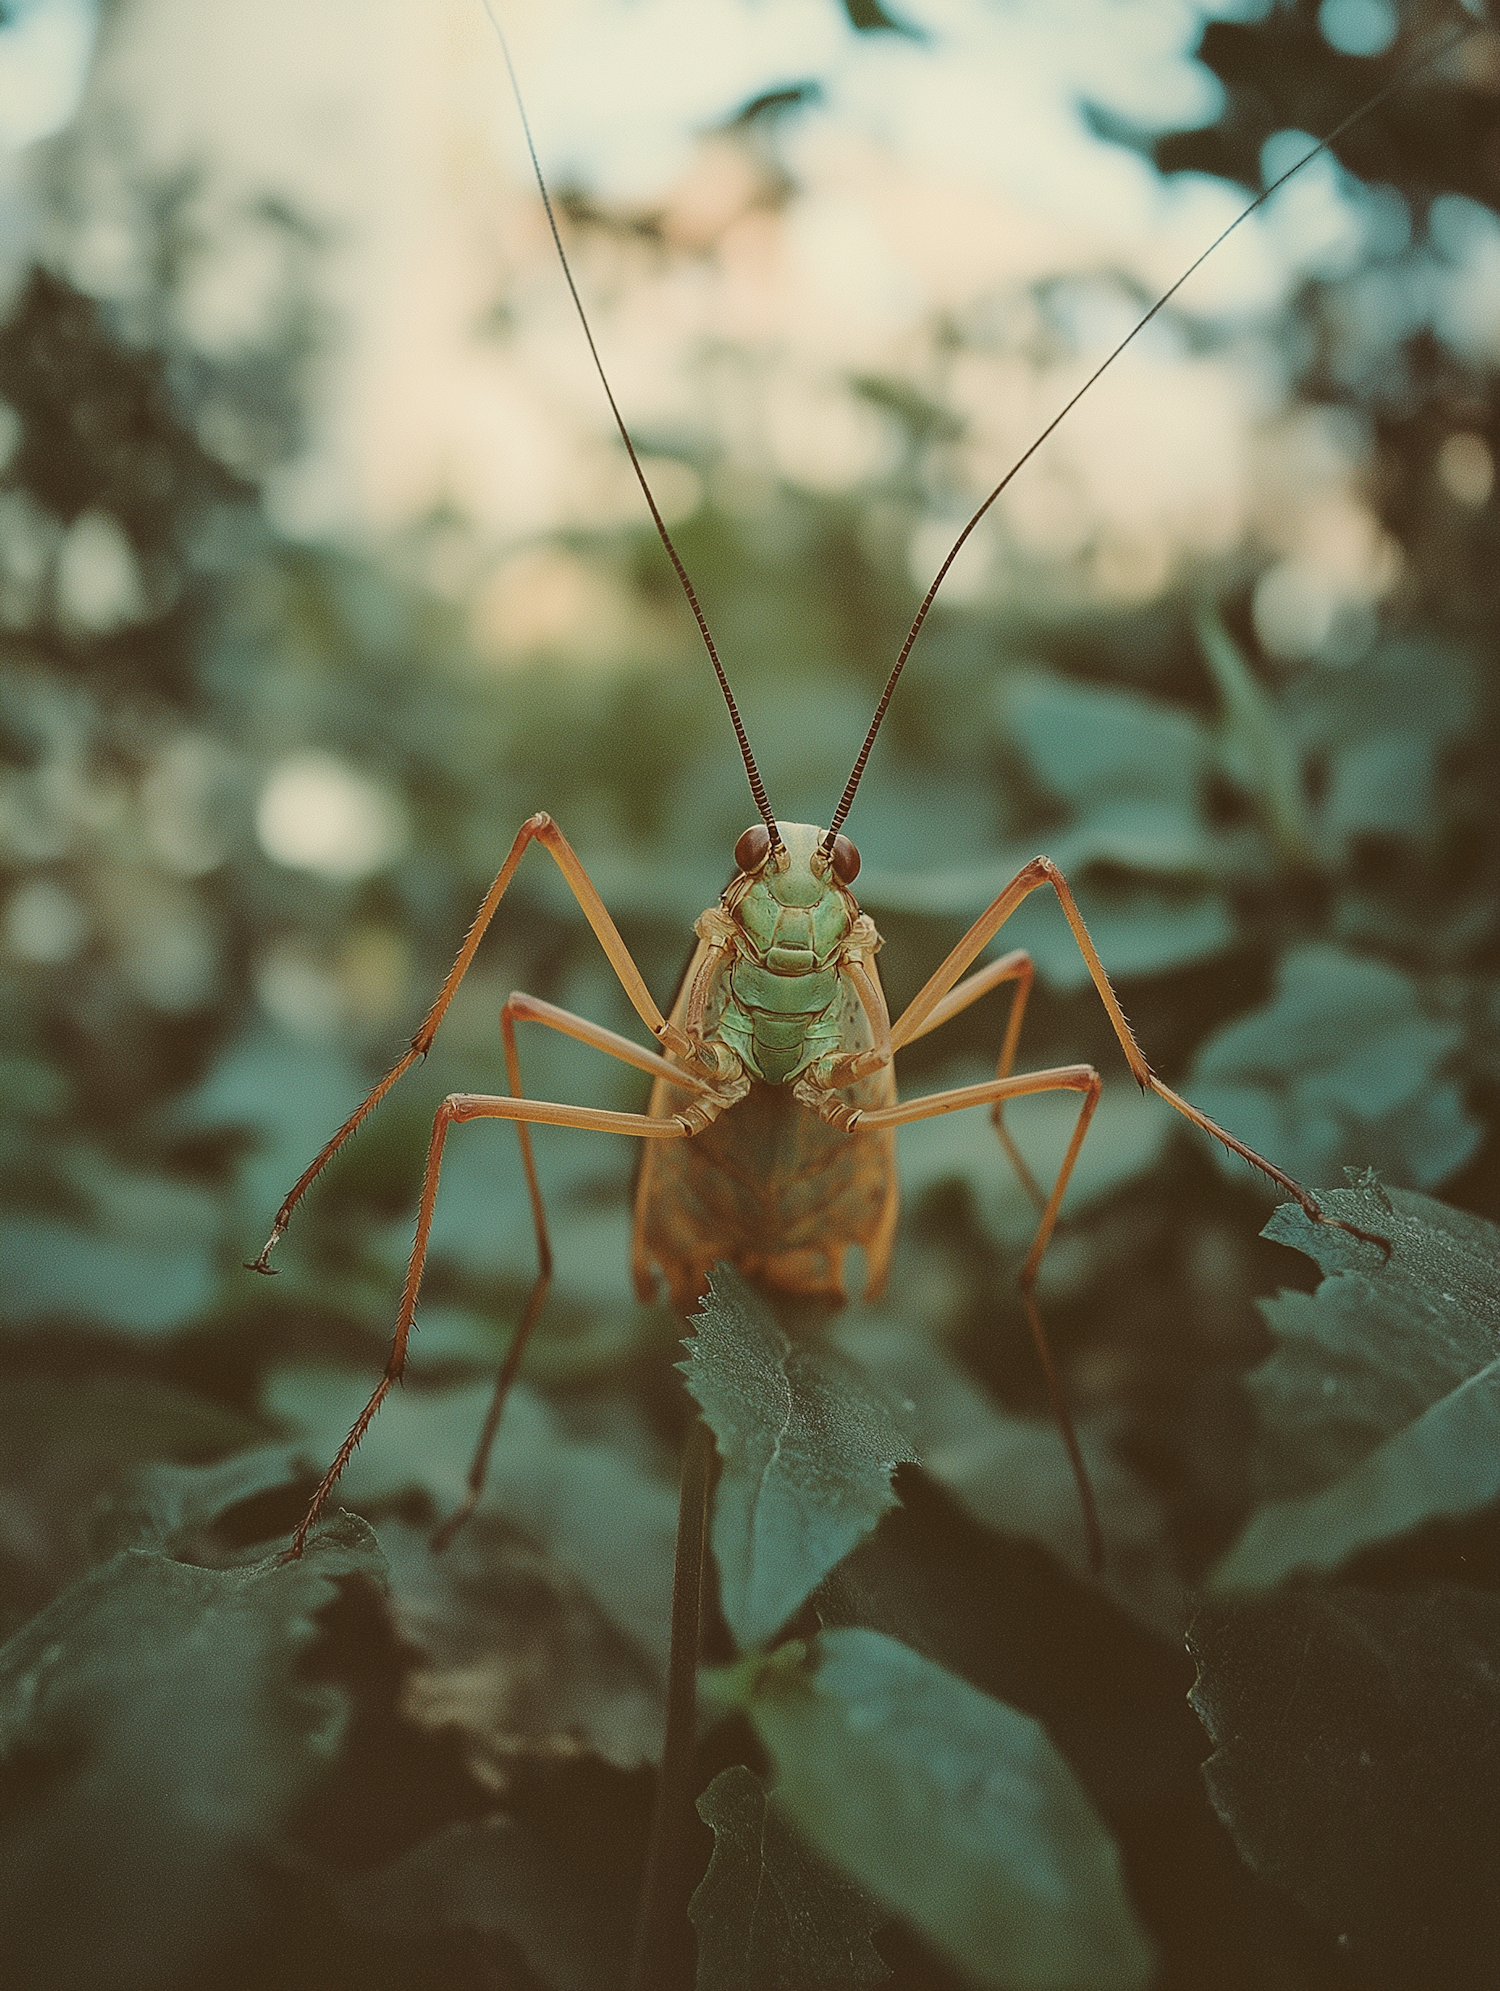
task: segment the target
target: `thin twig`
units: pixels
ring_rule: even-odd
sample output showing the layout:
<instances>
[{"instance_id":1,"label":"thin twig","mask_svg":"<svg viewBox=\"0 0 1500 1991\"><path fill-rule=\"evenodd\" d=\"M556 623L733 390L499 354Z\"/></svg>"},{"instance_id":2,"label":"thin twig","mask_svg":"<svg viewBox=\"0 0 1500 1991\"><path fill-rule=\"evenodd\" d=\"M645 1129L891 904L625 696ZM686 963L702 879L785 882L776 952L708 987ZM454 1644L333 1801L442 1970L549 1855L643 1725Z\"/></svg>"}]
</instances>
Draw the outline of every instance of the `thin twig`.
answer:
<instances>
[{"instance_id":1,"label":"thin twig","mask_svg":"<svg viewBox=\"0 0 1500 1991\"><path fill-rule=\"evenodd\" d=\"M712 1470L715 1454L709 1428L696 1416L684 1444L672 1597L666 1728L631 1975L632 1991L658 1991L672 1980L684 1939L688 1893L685 1853L693 1809L697 1714L696 1691Z\"/></svg>"}]
</instances>

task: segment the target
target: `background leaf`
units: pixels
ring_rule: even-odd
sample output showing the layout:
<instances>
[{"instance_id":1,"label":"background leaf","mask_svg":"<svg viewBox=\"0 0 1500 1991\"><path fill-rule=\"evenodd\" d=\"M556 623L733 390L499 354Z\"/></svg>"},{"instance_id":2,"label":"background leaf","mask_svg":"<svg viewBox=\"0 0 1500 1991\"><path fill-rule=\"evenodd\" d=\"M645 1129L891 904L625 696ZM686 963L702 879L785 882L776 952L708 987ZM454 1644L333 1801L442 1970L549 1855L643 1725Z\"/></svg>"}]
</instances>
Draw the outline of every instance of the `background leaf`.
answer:
<instances>
[{"instance_id":1,"label":"background leaf","mask_svg":"<svg viewBox=\"0 0 1500 1991\"><path fill-rule=\"evenodd\" d=\"M803 1664L790 1646L768 1664L745 1664L728 1677L777 1766L776 1800L817 1848L952 1957L975 1983L1010 1991L1124 1991L1147 1984L1153 1971L1151 1951L1126 1898L1113 1842L1040 1726L883 1634L851 1627L823 1634Z\"/></svg>"},{"instance_id":2,"label":"background leaf","mask_svg":"<svg viewBox=\"0 0 1500 1991\"><path fill-rule=\"evenodd\" d=\"M896 1500L891 1481L896 1464L915 1457L889 1403L837 1350L820 1340L794 1338L779 1326L767 1302L729 1268L720 1265L698 1316L682 1371L715 1437L721 1461L711 1531L723 1612L741 1648L753 1647L771 1636Z\"/></svg>"},{"instance_id":3,"label":"background leaf","mask_svg":"<svg viewBox=\"0 0 1500 1991\"><path fill-rule=\"evenodd\" d=\"M1372 1166L1397 1183L1426 1188L1442 1181L1470 1157L1481 1140L1481 1128L1464 1109L1461 1089L1442 1075L1463 1034L1459 1024L1427 1014L1413 980L1394 967L1321 943L1292 948L1280 963L1276 994L1266 1007L1232 1023L1207 1040L1198 1054L1187 1090L1195 1104L1302 1181L1317 1184L1336 1178L1343 1166ZM1220 1149L1220 1166L1242 1172L1246 1165Z\"/></svg>"},{"instance_id":4,"label":"background leaf","mask_svg":"<svg viewBox=\"0 0 1500 1991\"><path fill-rule=\"evenodd\" d=\"M8 1813L0 1846L0 1885L8 1964L31 1991L81 1991L105 1981L126 1991L172 1983L267 1912L267 1881L290 1813L338 1750L347 1708L338 1688L301 1678L298 1668L316 1633L315 1617L351 1575L378 1582L383 1568L368 1527L346 1516L314 1537L302 1561L223 1568L194 1567L155 1548L126 1549L67 1591L0 1650L0 1755L19 1804Z\"/></svg>"},{"instance_id":5,"label":"background leaf","mask_svg":"<svg viewBox=\"0 0 1500 1991\"><path fill-rule=\"evenodd\" d=\"M430 1532L398 1517L383 1519L379 1538L390 1568L390 1612L396 1633L418 1658L403 1688L403 1709L412 1720L436 1735L462 1737L471 1771L481 1782L500 1787L518 1751L575 1751L582 1746L607 1763L629 1770L655 1761L660 1754L664 1713L662 1676L653 1658L624 1633L565 1562L541 1548L523 1529L495 1513L475 1514L440 1556L430 1552Z\"/></svg>"},{"instance_id":6,"label":"background leaf","mask_svg":"<svg viewBox=\"0 0 1500 1991\"><path fill-rule=\"evenodd\" d=\"M1500 1897L1492 1881L1500 1833L1500 1686L1493 1657L1500 1646L1500 1597L1443 1585L1391 1594L1340 1586L1213 1603L1195 1621L1190 1640L1200 1670L1191 1700L1217 1746L1204 1771L1213 1801L1250 1865L1293 1895L1373 1966L1377 1980L1474 1987L1492 1986L1500 1941Z\"/></svg>"},{"instance_id":7,"label":"background leaf","mask_svg":"<svg viewBox=\"0 0 1500 1991\"><path fill-rule=\"evenodd\" d=\"M627 1982L650 1799L650 1780L644 1773L628 1778L576 1752L557 1761L517 1755L507 1764L502 1809L487 1805L488 1816L456 1820L373 1869L339 1876L336 1897L350 1925L373 1942L367 1970L418 1974L420 1958L434 1955L448 1966L432 1975L436 1987L460 1978L503 1991L607 1991Z\"/></svg>"},{"instance_id":8,"label":"background leaf","mask_svg":"<svg viewBox=\"0 0 1500 1991\"><path fill-rule=\"evenodd\" d=\"M901 1407L924 1471L945 1486L974 1518L1007 1535L1041 1543L1082 1581L1094 1583L1078 1490L1060 1433L1051 1418L1022 1418L1006 1414L934 1344L932 1337L883 1315L855 1312L839 1324L838 1341ZM1136 1616L1175 1640L1185 1624L1185 1588L1173 1561L1164 1515L1148 1484L1120 1455L1106 1419L1080 1420L1076 1430L1098 1506L1107 1554L1103 1585Z\"/></svg>"},{"instance_id":9,"label":"background leaf","mask_svg":"<svg viewBox=\"0 0 1500 1991\"><path fill-rule=\"evenodd\" d=\"M576 1431L535 1392L519 1384L510 1396L480 1511L502 1513L582 1582L613 1624L665 1670L677 1499L666 1465L635 1421L623 1417L606 1437ZM389 1400L367 1433L340 1484L340 1496L376 1511L396 1507L414 1491L425 1495L435 1518L452 1511L463 1495L468 1464L492 1391L482 1385L448 1389L407 1389ZM368 1379L336 1371L286 1370L271 1377L266 1409L299 1436L315 1458L332 1457L368 1396Z\"/></svg>"},{"instance_id":10,"label":"background leaf","mask_svg":"<svg viewBox=\"0 0 1500 1991\"><path fill-rule=\"evenodd\" d=\"M1500 1494L1500 1229L1409 1191L1368 1188L1326 1192L1325 1209L1391 1241L1391 1261L1382 1267L1374 1249L1331 1227L1311 1224L1295 1204L1280 1208L1265 1233L1314 1256L1328 1274L1313 1295L1286 1293L1262 1305L1278 1349L1251 1380L1264 1433L1258 1457L1261 1504L1214 1576L1220 1586L1271 1584L1298 1568L1332 1569L1363 1545L1406 1531L1431 1516L1467 1513Z\"/></svg>"},{"instance_id":11,"label":"background leaf","mask_svg":"<svg viewBox=\"0 0 1500 1991\"><path fill-rule=\"evenodd\" d=\"M813 1855L787 1824L757 1776L742 1764L721 1771L698 1800L698 1813L715 1832L714 1850L707 1873L693 1896L690 1913L698 1938L697 1991L856 1991L888 1981L890 1973L869 1940L885 1918L867 1896Z\"/></svg>"}]
</instances>

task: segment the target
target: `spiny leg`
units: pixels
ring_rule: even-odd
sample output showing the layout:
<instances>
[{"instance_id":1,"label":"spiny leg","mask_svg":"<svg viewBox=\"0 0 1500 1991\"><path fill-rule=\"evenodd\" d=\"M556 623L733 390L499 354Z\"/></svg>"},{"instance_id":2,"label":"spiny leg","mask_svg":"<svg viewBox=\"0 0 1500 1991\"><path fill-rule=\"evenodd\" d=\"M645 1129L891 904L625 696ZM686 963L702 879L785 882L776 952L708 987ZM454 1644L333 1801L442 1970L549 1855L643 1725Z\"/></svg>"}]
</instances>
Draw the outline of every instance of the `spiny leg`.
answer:
<instances>
[{"instance_id":1,"label":"spiny leg","mask_svg":"<svg viewBox=\"0 0 1500 1991\"><path fill-rule=\"evenodd\" d=\"M501 1365L470 1466L463 1500L431 1536L432 1551L444 1551L477 1507L487 1476L490 1457L508 1396L518 1374L533 1331L543 1309L553 1273L553 1258L545 1210L528 1124L519 1118L515 1123L533 1223L537 1255L537 1272L520 1320ZM703 1096L714 1096L710 1084L621 1036L542 999L517 991L508 996L500 1014L510 1093L514 1098L524 1098L515 1028L517 1020L534 1021L601 1050L656 1077L669 1077L672 1083Z\"/></svg>"},{"instance_id":2,"label":"spiny leg","mask_svg":"<svg viewBox=\"0 0 1500 1991\"><path fill-rule=\"evenodd\" d=\"M909 1041L927 1035L958 1014L991 989L1011 981L1015 987L996 1070L997 1077L1007 1077L1013 1072L1023 1018L1034 980L1034 963L1026 950L1015 950L974 971L948 992ZM1003 1101L997 1101L991 1109L992 1124L1019 1182L1039 1213L1045 1208L1047 1197L1014 1141L1003 1118Z\"/></svg>"},{"instance_id":3,"label":"spiny leg","mask_svg":"<svg viewBox=\"0 0 1500 1991\"><path fill-rule=\"evenodd\" d=\"M830 1091L817 1100L804 1091L798 1095L827 1121L848 1131L894 1127L977 1105L998 1105L1010 1098L1066 1089L1083 1093L1077 1122L1051 1191L1044 1202L1038 1226L1019 1277L1022 1300L1047 1387L1054 1417L1063 1439L1078 1492L1090 1567L1097 1577L1104 1569L1104 1548L1097 1504L1034 1294L1035 1284L1069 1181L1103 1089L1099 1075L1091 1066L1077 1065L992 1080L868 1110L850 1107Z\"/></svg>"},{"instance_id":4,"label":"spiny leg","mask_svg":"<svg viewBox=\"0 0 1500 1991\"><path fill-rule=\"evenodd\" d=\"M269 1261L305 1193L329 1161L412 1065L427 1055L438 1028L513 877L528 844L539 841L558 864L632 1004L658 1042L681 1057L690 1054L691 1046L662 1016L613 921L578 858L551 817L539 812L522 824L505 861L477 913L433 1005L405 1053L322 1148L294 1184L279 1209L269 1238L249 1268L269 1274L274 1270Z\"/></svg>"},{"instance_id":5,"label":"spiny leg","mask_svg":"<svg viewBox=\"0 0 1500 1991\"><path fill-rule=\"evenodd\" d=\"M662 1118L511 1097L456 1094L443 1101L435 1116L419 1207L416 1232L388 1363L375 1389L318 1486L282 1560L299 1558L321 1510L389 1391L403 1373L416 1302L426 1258L444 1146L450 1126L476 1118L499 1118L528 1123L570 1126L654 1139L686 1137L693 1130L685 1116ZM713 1118L706 1100L694 1110Z\"/></svg>"},{"instance_id":6,"label":"spiny leg","mask_svg":"<svg viewBox=\"0 0 1500 1991\"><path fill-rule=\"evenodd\" d=\"M1228 1149L1265 1174L1298 1203L1311 1221L1336 1227L1377 1247L1388 1260L1391 1250L1390 1240L1323 1212L1312 1193L1156 1078L1139 1048L1063 875L1049 858L1039 856L1025 865L973 925L891 1028L890 1045L894 1052L924 1033L969 964L1030 893L1048 885L1055 893L1135 1079L1143 1091L1152 1092Z\"/></svg>"}]
</instances>

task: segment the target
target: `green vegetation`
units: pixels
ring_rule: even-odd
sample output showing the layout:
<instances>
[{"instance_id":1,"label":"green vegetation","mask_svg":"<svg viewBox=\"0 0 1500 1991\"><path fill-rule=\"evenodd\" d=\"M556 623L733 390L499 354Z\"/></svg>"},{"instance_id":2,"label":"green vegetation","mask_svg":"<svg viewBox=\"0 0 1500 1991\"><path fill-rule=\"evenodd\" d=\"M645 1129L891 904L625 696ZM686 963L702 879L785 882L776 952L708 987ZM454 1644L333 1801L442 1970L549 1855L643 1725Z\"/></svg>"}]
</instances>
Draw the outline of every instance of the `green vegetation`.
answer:
<instances>
[{"instance_id":1,"label":"green vegetation","mask_svg":"<svg viewBox=\"0 0 1500 1991\"><path fill-rule=\"evenodd\" d=\"M0 393L17 420L0 492L0 815L6 867L0 1316L0 1917L8 1973L28 1991L278 1986L278 1991L606 1991L626 1983L665 1708L678 1453L700 1405L720 1451L691 1911L681 1980L714 1991L989 1985L1024 1991L1490 1986L1497 1953L1500 1496L1500 846L1498 506L1474 470L1500 443L1496 366L1442 338L1418 306L1465 215L1500 206L1493 91L1478 56L1414 80L1340 145L1340 159L1412 220L1292 300L1284 348L1303 408L1335 413L1368 438L1370 498L1402 564L1378 611L1301 664L1266 655L1250 605L1265 561L1242 549L1135 608L1082 608L1023 564L1005 598L943 609L922 635L851 821L894 1011L1023 860L1045 848L1067 871L1144 1048L1163 1077L1392 1246L1391 1260L1303 1216L1133 1087L1056 908L1033 899L1003 937L1039 964L1022 1050L1029 1064L1097 1061L1108 1086L1040 1292L1102 1512L1108 1571L1090 1581L1075 1493L1013 1284L1032 1216L982 1113L902 1131L903 1229L888 1298L819 1323L780 1315L731 1275L692 1324L630 1299L626 1144L558 1129L537 1137L558 1273L473 1521L439 1559L426 1537L455 1503L535 1257L510 1130L464 1127L451 1142L409 1376L375 1421L303 1563L276 1557L385 1360L433 1108L448 1091L505 1090L497 1011L512 986L636 1030L585 923L540 856L529 860L434 1049L318 1183L264 1280L245 1270L296 1174L410 1036L523 817L543 807L567 830L660 999L750 817L727 726L648 529L572 538L559 550L636 606L624 652L603 666L546 647L496 670L430 572L449 520L381 560L278 533L262 488L295 450L313 326L294 298L261 352L211 366L171 329L188 187L143 193L164 308L132 319L34 270L0 326ZM785 816L825 820L913 608L907 557L947 418L894 382L861 387L903 432L901 461L853 494L729 493L696 461L707 496L677 534ZM1219 122L1157 145L1158 163L1257 180L1268 136L1330 126L1376 85L1383 63L1332 51L1303 3L1206 30L1203 55L1231 87ZM333 765L394 854L363 876L274 863L254 827L270 781ZM640 1076L566 1042L524 1041L535 1094L638 1109ZM983 1003L902 1058L910 1092L989 1075L1002 1012ZM1039 1101L1007 1118L1038 1175L1061 1154L1072 1115ZM292 269L317 242L277 212ZM628 224L580 211L585 238Z\"/></svg>"}]
</instances>

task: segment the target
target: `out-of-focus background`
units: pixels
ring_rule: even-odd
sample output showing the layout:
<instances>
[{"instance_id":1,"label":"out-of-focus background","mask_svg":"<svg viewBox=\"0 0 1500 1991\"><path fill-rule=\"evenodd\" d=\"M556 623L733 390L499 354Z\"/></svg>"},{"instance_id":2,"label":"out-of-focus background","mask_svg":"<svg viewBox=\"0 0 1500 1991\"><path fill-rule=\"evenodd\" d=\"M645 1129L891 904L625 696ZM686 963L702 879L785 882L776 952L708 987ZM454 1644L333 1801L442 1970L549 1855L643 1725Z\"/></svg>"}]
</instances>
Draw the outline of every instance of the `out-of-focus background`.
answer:
<instances>
[{"instance_id":1,"label":"out-of-focus background","mask_svg":"<svg viewBox=\"0 0 1500 1991\"><path fill-rule=\"evenodd\" d=\"M0 19L0 850L5 964L3 1621L17 1625L84 1566L94 1500L139 1460L204 1461L288 1432L322 1454L385 1358L433 1106L448 1090L504 1090L497 1010L513 986L638 1029L586 926L545 857L529 857L436 1045L298 1211L273 1282L245 1272L300 1167L409 1039L522 818L544 808L564 827L662 1002L753 810L713 676L625 465L545 228L496 37L478 0L11 0ZM1163 1075L1301 1180L1325 1186L1360 1168L1494 1216L1499 1203L1494 461L1500 332L1500 37L1472 30L1235 232L1028 465L959 558L912 658L849 822L896 1009L1026 856L1045 849L1066 869L1147 1052ZM1462 12L1370 0L1203 6L1170 0L505 0L505 27L599 350L728 665L778 814L826 822L919 596L972 508L1120 336L1257 192ZM1258 1239L1269 1191L1133 1088L1055 906L1032 901L998 943L1031 947L1040 975L1022 1046L1029 1063L1095 1059L1110 1082L1043 1285L1067 1389L1153 1514L1145 1615L1230 1537L1246 1503L1243 1372L1265 1349L1254 1296L1312 1278L1307 1263ZM667 1489L680 1411L666 1379L678 1323L628 1294L628 1144L557 1130L537 1138L559 1261L521 1415L611 1433ZM1013 1290L1029 1208L977 1113L903 1132L904 1229L889 1301L849 1332L930 1347L995 1414L1041 1417L1044 1401ZM534 1248L510 1130L477 1125L451 1140L406 1404L444 1434L396 1487L420 1520L454 1496L472 1418L528 1288ZM540 1032L522 1051L533 1093L638 1107L639 1076ZM908 1089L968 1081L991 1070L1003 1012L982 1004L903 1060ZM1039 1174L1060 1155L1072 1109L1036 1101L1012 1125ZM1015 1486L970 1500L979 1517L1027 1531Z\"/></svg>"}]
</instances>

